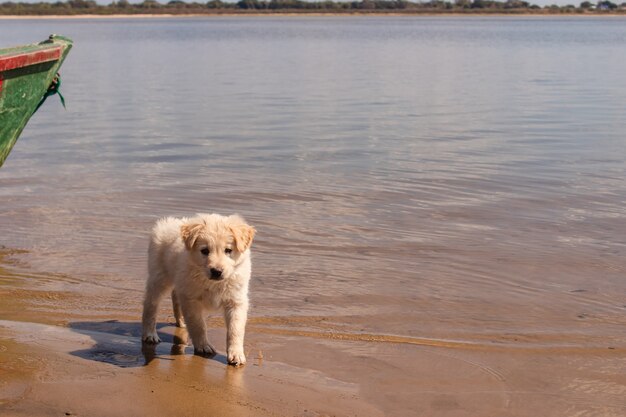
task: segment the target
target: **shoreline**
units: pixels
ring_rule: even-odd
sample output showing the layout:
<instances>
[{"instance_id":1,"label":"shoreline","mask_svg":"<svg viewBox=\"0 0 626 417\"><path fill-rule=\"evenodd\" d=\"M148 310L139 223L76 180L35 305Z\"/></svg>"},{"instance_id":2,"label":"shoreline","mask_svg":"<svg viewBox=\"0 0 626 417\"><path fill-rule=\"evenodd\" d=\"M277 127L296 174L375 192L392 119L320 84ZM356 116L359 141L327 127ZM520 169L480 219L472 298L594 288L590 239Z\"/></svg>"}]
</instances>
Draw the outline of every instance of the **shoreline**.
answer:
<instances>
[{"instance_id":1,"label":"shoreline","mask_svg":"<svg viewBox=\"0 0 626 417\"><path fill-rule=\"evenodd\" d=\"M53 326L35 323L0 320L0 367L5 377L0 384L0 414L8 416L30 416L85 415L89 416L164 415L198 415L198 409L212 415L235 416L246 415L271 416L306 415L307 410L314 415L337 415L348 409L358 415L382 417L383 413L359 394L358 386L305 368L263 358L261 352L249 352L249 363L241 369L226 365L224 356L219 354L212 358L204 358L192 354L189 347L177 341L178 328L160 326L160 331L168 340L156 346L143 347L138 338L127 333L136 326L122 322L81 326L81 322L69 327ZM214 330L215 336L223 336L219 330ZM108 403L108 398L116 398L114 404Z\"/></svg>"},{"instance_id":2,"label":"shoreline","mask_svg":"<svg viewBox=\"0 0 626 417\"><path fill-rule=\"evenodd\" d=\"M0 20L20 20L33 19L37 20L56 19L141 19L176 18L199 18L204 17L208 18L223 17L348 17L472 17L482 18L486 17L507 18L556 18L560 17L567 18L626 18L626 13L538 13L503 13L497 12L485 13L427 12L400 13L396 12L347 12L343 13L331 12L327 13L311 12L217 12L215 13L194 13L184 14L180 13L168 14L79 14L65 15L61 14L53 15L0 15Z\"/></svg>"},{"instance_id":3,"label":"shoreline","mask_svg":"<svg viewBox=\"0 0 626 417\"><path fill-rule=\"evenodd\" d=\"M626 351L619 339L596 346L595 339L574 334L504 333L472 334L467 330L440 335L426 328L415 337L394 332L370 334L348 316L337 313L324 316L249 316L245 346L248 364L237 369L226 364L224 323L217 317L208 318L208 335L219 353L211 359L194 355L185 330L175 327L168 302L161 307L157 328L163 343L145 346L140 341L141 331L139 293L100 287L96 294L85 288L77 291L37 284L12 256L17 251L0 252L0 298L6 301L0 309L0 372L5 376L0 383L0 415L11 417L75 415L97 417L123 417L129 415L201 415L239 416L306 417L339 416L372 417L405 417L409 410L424 410L426 415L470 417L477 415L557 415L598 409L608 402L607 415L623 409L615 394L626 385L626 378L614 373L598 375L595 369L619 369ZM60 279L54 274L37 272L36 276ZM581 388L590 394L581 398ZM606 393L606 385L614 389Z\"/></svg>"}]
</instances>

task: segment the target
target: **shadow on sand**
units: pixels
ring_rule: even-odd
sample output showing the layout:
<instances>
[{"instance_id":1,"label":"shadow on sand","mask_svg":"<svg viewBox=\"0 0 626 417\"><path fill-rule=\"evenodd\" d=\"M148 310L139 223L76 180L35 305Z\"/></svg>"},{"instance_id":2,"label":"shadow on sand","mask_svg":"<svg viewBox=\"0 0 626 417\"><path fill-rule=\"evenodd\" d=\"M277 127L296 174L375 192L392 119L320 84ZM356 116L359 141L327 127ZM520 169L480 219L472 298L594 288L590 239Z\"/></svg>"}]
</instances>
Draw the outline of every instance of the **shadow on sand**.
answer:
<instances>
[{"instance_id":1,"label":"shadow on sand","mask_svg":"<svg viewBox=\"0 0 626 417\"><path fill-rule=\"evenodd\" d=\"M70 352L70 354L85 359L112 364L124 368L146 366L156 359L163 360L175 360L169 356L177 355L193 354L193 348L188 345L188 335L186 330L166 324L157 325L157 330L162 342L157 345L142 343L141 338L141 322L121 322L112 320L99 322L76 322L70 323L69 328L78 333L91 337L97 343L88 349ZM228 364L225 355L217 354L209 358L221 363Z\"/></svg>"}]
</instances>

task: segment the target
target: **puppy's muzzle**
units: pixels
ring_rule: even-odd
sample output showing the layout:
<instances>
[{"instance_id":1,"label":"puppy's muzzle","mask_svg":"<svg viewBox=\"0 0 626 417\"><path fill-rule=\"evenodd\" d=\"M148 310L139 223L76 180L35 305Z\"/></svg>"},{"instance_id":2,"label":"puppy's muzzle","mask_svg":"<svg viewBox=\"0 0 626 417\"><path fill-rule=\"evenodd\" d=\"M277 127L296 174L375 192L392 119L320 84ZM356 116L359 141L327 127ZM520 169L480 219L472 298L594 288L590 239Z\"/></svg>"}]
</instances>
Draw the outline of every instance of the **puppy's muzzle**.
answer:
<instances>
[{"instance_id":1,"label":"puppy's muzzle","mask_svg":"<svg viewBox=\"0 0 626 417\"><path fill-rule=\"evenodd\" d=\"M210 279L213 280L222 280L223 278L222 272L224 272L220 269L212 268L210 270Z\"/></svg>"}]
</instances>

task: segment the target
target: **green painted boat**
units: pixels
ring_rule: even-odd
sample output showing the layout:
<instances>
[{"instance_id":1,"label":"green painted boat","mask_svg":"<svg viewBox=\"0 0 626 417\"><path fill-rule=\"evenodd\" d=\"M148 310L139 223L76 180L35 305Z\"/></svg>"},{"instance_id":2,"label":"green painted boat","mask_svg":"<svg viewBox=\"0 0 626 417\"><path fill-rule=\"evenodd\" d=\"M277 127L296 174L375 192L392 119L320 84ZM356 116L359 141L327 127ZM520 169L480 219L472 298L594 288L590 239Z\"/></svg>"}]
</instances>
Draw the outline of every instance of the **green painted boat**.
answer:
<instances>
[{"instance_id":1,"label":"green painted boat","mask_svg":"<svg viewBox=\"0 0 626 417\"><path fill-rule=\"evenodd\" d=\"M60 81L58 74L59 69L72 46L72 41L68 38L56 35L51 35L48 40L36 44L0 49L0 167L2 166L18 138L31 117L46 97L57 92Z\"/></svg>"}]
</instances>

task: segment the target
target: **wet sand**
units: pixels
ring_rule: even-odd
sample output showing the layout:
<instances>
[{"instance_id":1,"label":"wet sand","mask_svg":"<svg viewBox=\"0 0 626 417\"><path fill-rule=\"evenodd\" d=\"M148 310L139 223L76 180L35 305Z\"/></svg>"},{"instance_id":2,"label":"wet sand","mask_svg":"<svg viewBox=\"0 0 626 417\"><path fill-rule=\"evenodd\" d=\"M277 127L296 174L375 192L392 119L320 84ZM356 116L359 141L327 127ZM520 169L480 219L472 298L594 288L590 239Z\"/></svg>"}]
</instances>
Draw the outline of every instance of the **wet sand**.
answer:
<instances>
[{"instance_id":1,"label":"wet sand","mask_svg":"<svg viewBox=\"0 0 626 417\"><path fill-rule=\"evenodd\" d=\"M156 350L142 352L138 338L81 329L73 330L64 328L16 322L2 321L0 325L2 356L1 368L4 375L1 396L3 415L27 416L66 415L89 416L172 415L272 416L277 415L331 415L346 409L362 415L382 415L376 408L359 399L357 386L327 377L321 374L280 363L265 364L261 356L252 357L246 369L237 369L225 365L225 358L219 354L214 360L183 353L184 347L165 342L160 344ZM130 329L123 323L107 328Z\"/></svg>"},{"instance_id":2,"label":"wet sand","mask_svg":"<svg viewBox=\"0 0 626 417\"><path fill-rule=\"evenodd\" d=\"M25 288L24 270L10 260L17 252L5 250L1 275L0 368L0 410L3 416L126 416L130 415L237 416L475 416L479 415L542 416L584 415L621 416L626 410L626 374L616 371L626 366L626 350L623 344L613 345L581 335L505 334L457 339L398 336L355 331L351 316L251 317L246 340L247 366L238 369L227 365L223 354L225 334L220 319L209 318L210 336L220 352L213 358L194 357L185 330L174 328L168 305L162 309L159 331L164 341L155 348L140 345L139 308L131 305L127 315L87 307L99 305L114 309L114 294L105 292L92 296Z\"/></svg>"}]
</instances>

